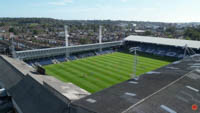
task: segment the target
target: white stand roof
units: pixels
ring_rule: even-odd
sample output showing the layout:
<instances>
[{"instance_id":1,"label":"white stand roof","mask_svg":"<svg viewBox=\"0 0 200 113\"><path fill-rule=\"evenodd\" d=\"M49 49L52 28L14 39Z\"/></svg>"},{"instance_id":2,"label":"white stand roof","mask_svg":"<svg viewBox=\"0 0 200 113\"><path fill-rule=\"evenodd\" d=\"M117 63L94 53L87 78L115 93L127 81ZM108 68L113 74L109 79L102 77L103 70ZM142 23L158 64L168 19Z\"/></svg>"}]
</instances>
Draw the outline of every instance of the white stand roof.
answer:
<instances>
[{"instance_id":1,"label":"white stand roof","mask_svg":"<svg viewBox=\"0 0 200 113\"><path fill-rule=\"evenodd\" d=\"M187 40L177 39L164 38L160 37L143 36L138 36L132 35L130 37L129 35L126 39L125 37L125 41L132 41L137 42L150 43L155 44L166 45L180 47L184 47L187 43L187 46L191 48L200 49L200 41Z\"/></svg>"}]
</instances>

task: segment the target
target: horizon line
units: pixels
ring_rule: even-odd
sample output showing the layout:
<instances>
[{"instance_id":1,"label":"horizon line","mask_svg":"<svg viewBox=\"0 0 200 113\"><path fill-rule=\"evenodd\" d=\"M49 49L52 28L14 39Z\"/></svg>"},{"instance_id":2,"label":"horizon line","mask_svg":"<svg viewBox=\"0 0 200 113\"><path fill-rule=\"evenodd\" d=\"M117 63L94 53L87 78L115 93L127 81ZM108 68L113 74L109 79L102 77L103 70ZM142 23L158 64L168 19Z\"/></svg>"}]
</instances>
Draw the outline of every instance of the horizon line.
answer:
<instances>
[{"instance_id":1,"label":"horizon line","mask_svg":"<svg viewBox=\"0 0 200 113\"><path fill-rule=\"evenodd\" d=\"M183 23L181 24L186 23L200 23L200 20L199 22L197 21L179 22L175 21L177 22L172 22L168 21L170 22L166 21L158 21L144 20L127 20L123 19L125 20L119 19L66 19L60 18L46 17L0 17L1 18L11 18L12 19L13 18L18 19L23 18L27 19L25 18L31 18L46 19L44 18L49 19L59 20L66 21L109 21L107 20L112 21L122 21L133 22L131 21L136 22L147 22L162 23L176 23L180 24Z\"/></svg>"}]
</instances>

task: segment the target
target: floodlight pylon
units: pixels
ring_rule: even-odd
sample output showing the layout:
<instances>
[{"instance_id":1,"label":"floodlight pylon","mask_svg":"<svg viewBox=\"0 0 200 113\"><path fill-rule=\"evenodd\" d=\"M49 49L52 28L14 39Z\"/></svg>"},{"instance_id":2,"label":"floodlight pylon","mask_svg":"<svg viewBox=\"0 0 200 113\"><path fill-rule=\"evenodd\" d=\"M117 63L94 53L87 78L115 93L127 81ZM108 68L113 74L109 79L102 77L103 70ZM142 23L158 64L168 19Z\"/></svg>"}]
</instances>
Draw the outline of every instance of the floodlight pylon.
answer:
<instances>
[{"instance_id":1,"label":"floodlight pylon","mask_svg":"<svg viewBox=\"0 0 200 113\"><path fill-rule=\"evenodd\" d=\"M99 44L103 43L102 42L102 26L100 24L99 29ZM102 51L102 47L100 47L100 53Z\"/></svg>"},{"instance_id":2,"label":"floodlight pylon","mask_svg":"<svg viewBox=\"0 0 200 113\"><path fill-rule=\"evenodd\" d=\"M137 68L138 61L137 56L137 50L140 48L138 47L133 47L128 50L132 53L133 51L134 53L135 58L134 56L133 58L133 72L132 76L136 81L138 79L137 74L136 76Z\"/></svg>"},{"instance_id":3,"label":"floodlight pylon","mask_svg":"<svg viewBox=\"0 0 200 113\"><path fill-rule=\"evenodd\" d=\"M12 40L11 44L12 43L11 47L12 53L12 57L15 58L16 58L16 54L14 42L14 37L10 35L10 37Z\"/></svg>"},{"instance_id":4,"label":"floodlight pylon","mask_svg":"<svg viewBox=\"0 0 200 113\"><path fill-rule=\"evenodd\" d=\"M69 39L68 26L67 25L64 26L65 34L65 47L67 48L69 46L68 37ZM69 57L69 53L70 54L67 50L66 52L66 58Z\"/></svg>"}]
</instances>

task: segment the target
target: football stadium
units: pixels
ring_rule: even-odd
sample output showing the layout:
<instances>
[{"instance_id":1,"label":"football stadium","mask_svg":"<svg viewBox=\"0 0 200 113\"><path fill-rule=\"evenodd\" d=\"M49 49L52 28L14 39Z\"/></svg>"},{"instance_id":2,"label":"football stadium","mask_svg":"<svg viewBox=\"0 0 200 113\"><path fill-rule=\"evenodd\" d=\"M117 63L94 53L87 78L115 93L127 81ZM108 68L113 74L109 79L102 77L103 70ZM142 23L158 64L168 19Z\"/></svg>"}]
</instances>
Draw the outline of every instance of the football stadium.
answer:
<instances>
[{"instance_id":1,"label":"football stadium","mask_svg":"<svg viewBox=\"0 0 200 113\"><path fill-rule=\"evenodd\" d=\"M133 64L133 55L118 52L86 58L85 58L73 61L56 64L45 66L44 67L47 72L48 75L51 75L65 82L71 82L84 89L92 93L102 90L111 86L127 80L132 78L134 62ZM145 73L156 69L166 65L170 63L167 61L160 60L149 57L138 56L138 62L136 75L138 76Z\"/></svg>"},{"instance_id":2,"label":"football stadium","mask_svg":"<svg viewBox=\"0 0 200 113\"><path fill-rule=\"evenodd\" d=\"M5 89L0 91L6 93L10 98L11 102L1 108L9 108L12 104L18 113L196 113L200 111L194 111L191 109L192 105L200 106L200 85L199 81L200 77L200 42L187 40L173 39L169 39L160 37L138 36L131 35L120 41L101 43L101 35L98 44L92 44L73 46L68 46L67 38L65 47L50 48L13 52L13 58L1 55L0 60L0 86Z\"/></svg>"}]
</instances>

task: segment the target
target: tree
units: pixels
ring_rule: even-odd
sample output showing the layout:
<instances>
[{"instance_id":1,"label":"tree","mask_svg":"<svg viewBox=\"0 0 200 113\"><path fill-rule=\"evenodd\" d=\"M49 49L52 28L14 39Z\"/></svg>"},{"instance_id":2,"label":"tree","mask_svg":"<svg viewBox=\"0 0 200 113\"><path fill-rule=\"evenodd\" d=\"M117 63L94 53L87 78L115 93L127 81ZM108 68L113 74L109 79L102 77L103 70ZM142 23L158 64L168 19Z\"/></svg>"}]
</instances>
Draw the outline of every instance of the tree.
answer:
<instances>
[{"instance_id":1,"label":"tree","mask_svg":"<svg viewBox=\"0 0 200 113\"><path fill-rule=\"evenodd\" d=\"M40 34L39 33L38 30L33 30L33 34L36 35Z\"/></svg>"},{"instance_id":2,"label":"tree","mask_svg":"<svg viewBox=\"0 0 200 113\"><path fill-rule=\"evenodd\" d=\"M144 35L147 36L153 35L152 34L152 32L150 31L145 31Z\"/></svg>"},{"instance_id":3,"label":"tree","mask_svg":"<svg viewBox=\"0 0 200 113\"><path fill-rule=\"evenodd\" d=\"M185 39L187 40L191 40L191 38L187 36Z\"/></svg>"},{"instance_id":4,"label":"tree","mask_svg":"<svg viewBox=\"0 0 200 113\"><path fill-rule=\"evenodd\" d=\"M186 37L188 37L192 40L200 40L200 28L187 28L184 32L184 37L188 38Z\"/></svg>"},{"instance_id":5,"label":"tree","mask_svg":"<svg viewBox=\"0 0 200 113\"><path fill-rule=\"evenodd\" d=\"M5 23L0 23L0 27L5 26Z\"/></svg>"},{"instance_id":6,"label":"tree","mask_svg":"<svg viewBox=\"0 0 200 113\"><path fill-rule=\"evenodd\" d=\"M15 33L13 34L16 35L18 34L18 31L17 30L13 28L9 28L9 32L11 33Z\"/></svg>"},{"instance_id":7,"label":"tree","mask_svg":"<svg viewBox=\"0 0 200 113\"><path fill-rule=\"evenodd\" d=\"M174 34L176 32L176 28L174 27L170 27L166 29L166 33L167 32Z\"/></svg>"},{"instance_id":8,"label":"tree","mask_svg":"<svg viewBox=\"0 0 200 113\"><path fill-rule=\"evenodd\" d=\"M13 28L9 28L9 32L10 32L14 33L15 29Z\"/></svg>"},{"instance_id":9,"label":"tree","mask_svg":"<svg viewBox=\"0 0 200 113\"><path fill-rule=\"evenodd\" d=\"M174 37L170 34L169 33L168 38L172 38Z\"/></svg>"}]
</instances>

